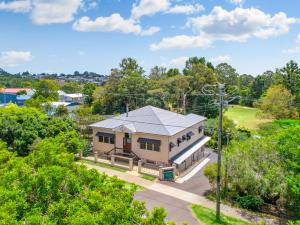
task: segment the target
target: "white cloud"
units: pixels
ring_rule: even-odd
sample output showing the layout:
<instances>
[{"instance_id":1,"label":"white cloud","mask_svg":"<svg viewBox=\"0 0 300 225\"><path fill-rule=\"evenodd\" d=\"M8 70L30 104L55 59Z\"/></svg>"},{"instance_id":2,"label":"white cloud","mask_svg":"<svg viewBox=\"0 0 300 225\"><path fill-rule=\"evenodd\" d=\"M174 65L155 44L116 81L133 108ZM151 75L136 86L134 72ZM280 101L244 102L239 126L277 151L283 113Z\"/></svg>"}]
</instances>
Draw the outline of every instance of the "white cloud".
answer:
<instances>
[{"instance_id":1,"label":"white cloud","mask_svg":"<svg viewBox=\"0 0 300 225\"><path fill-rule=\"evenodd\" d=\"M191 14L203 11L204 9L204 8L201 4L197 4L191 5L192 4L188 4L186 5L176 5L168 9L166 13L179 14Z\"/></svg>"},{"instance_id":2,"label":"white cloud","mask_svg":"<svg viewBox=\"0 0 300 225\"><path fill-rule=\"evenodd\" d=\"M133 6L131 12L132 18L137 19L138 19L141 17L146 15L149 16L153 15L159 12L167 11L170 6L170 0L139 0L141 1L137 4L136 2Z\"/></svg>"},{"instance_id":3,"label":"white cloud","mask_svg":"<svg viewBox=\"0 0 300 225\"><path fill-rule=\"evenodd\" d=\"M280 12L274 15L266 14L261 10L253 8L236 8L232 11L228 11L219 6L213 8L210 14L189 19L185 27L189 27L197 34L192 36L181 35L172 37L163 38L160 43L152 44L150 49L155 50L163 48L184 48L207 47L211 46L216 41L227 41L244 42L253 37L265 39L282 35L289 32L290 25L300 22L300 20L295 18L289 17L284 13Z\"/></svg>"},{"instance_id":4,"label":"white cloud","mask_svg":"<svg viewBox=\"0 0 300 225\"><path fill-rule=\"evenodd\" d=\"M160 31L160 28L158 27L153 26L151 27L150 28L146 30L142 30L140 33L141 36L150 36Z\"/></svg>"},{"instance_id":5,"label":"white cloud","mask_svg":"<svg viewBox=\"0 0 300 225\"><path fill-rule=\"evenodd\" d=\"M5 2L0 2L0 10L4 10L16 12L29 12L31 9L31 4L29 0L21 0L17 1Z\"/></svg>"},{"instance_id":6,"label":"white cloud","mask_svg":"<svg viewBox=\"0 0 300 225\"><path fill-rule=\"evenodd\" d=\"M177 4L172 6L171 1L172 0L140 0L139 2L134 4L131 11L131 15L133 19L138 19L143 16L151 16L155 14L160 12L170 14L191 14L199 12L204 10L204 7L200 4L182 4L184 5Z\"/></svg>"},{"instance_id":7,"label":"white cloud","mask_svg":"<svg viewBox=\"0 0 300 225\"><path fill-rule=\"evenodd\" d=\"M186 56L182 56L180 57L174 58L169 61L168 65L172 67L172 66L176 67L180 67L184 66L186 62L186 61L190 58Z\"/></svg>"},{"instance_id":8,"label":"white cloud","mask_svg":"<svg viewBox=\"0 0 300 225\"><path fill-rule=\"evenodd\" d=\"M211 43L212 43L211 40L201 36L193 36L181 35L177 35L179 36L169 37L163 38L159 43L155 43L150 46L150 49L154 51L157 50L164 49L177 48L181 49L188 48L201 48L210 47Z\"/></svg>"},{"instance_id":9,"label":"white cloud","mask_svg":"<svg viewBox=\"0 0 300 225\"><path fill-rule=\"evenodd\" d=\"M212 62L220 63L223 62L229 62L231 59L232 58L228 55L218 55L220 56L213 57L209 60Z\"/></svg>"},{"instance_id":10,"label":"white cloud","mask_svg":"<svg viewBox=\"0 0 300 225\"><path fill-rule=\"evenodd\" d=\"M66 23L72 21L74 18L74 16L82 5L83 0L55 0L51 1L47 0L33 0L33 9L31 13L31 17L34 23L37 24L45 24L62 23Z\"/></svg>"},{"instance_id":11,"label":"white cloud","mask_svg":"<svg viewBox=\"0 0 300 225\"><path fill-rule=\"evenodd\" d=\"M1 52L0 55L0 66L10 67L14 67L18 65L19 63L26 62L30 61L32 58L31 52L27 51L7 51L5 52Z\"/></svg>"},{"instance_id":12,"label":"white cloud","mask_svg":"<svg viewBox=\"0 0 300 225\"><path fill-rule=\"evenodd\" d=\"M44 24L63 23L71 22L74 18L74 16L77 12L83 5L84 0L50 0L52 1L46 0L13 0L15 1L6 2L0 1L0 10L6 10L16 12L26 12L30 13L30 16L34 24Z\"/></svg>"},{"instance_id":13,"label":"white cloud","mask_svg":"<svg viewBox=\"0 0 300 225\"><path fill-rule=\"evenodd\" d=\"M143 36L152 35L160 30L160 28L156 27L151 27L147 30L143 30L142 28L135 20L131 19L125 20L120 14L116 13L115 13L108 17L99 17L94 20L95 21L92 20L88 17L83 17L81 18L73 24L73 29L77 31L86 32L94 31L95 32L111 32L115 31L125 33L131 33L138 34Z\"/></svg>"},{"instance_id":14,"label":"white cloud","mask_svg":"<svg viewBox=\"0 0 300 225\"><path fill-rule=\"evenodd\" d=\"M236 8L232 11L228 11L219 6L213 8L212 12L208 15L204 15L199 17L189 19L187 25L191 27L195 32L202 33L212 36L216 39L221 40L245 41L251 37L266 38L277 36L289 32L289 25L299 22L296 18L289 18L285 13L281 12L278 13L273 16L265 13L259 9L251 8L243 9L245 8Z\"/></svg>"}]
</instances>

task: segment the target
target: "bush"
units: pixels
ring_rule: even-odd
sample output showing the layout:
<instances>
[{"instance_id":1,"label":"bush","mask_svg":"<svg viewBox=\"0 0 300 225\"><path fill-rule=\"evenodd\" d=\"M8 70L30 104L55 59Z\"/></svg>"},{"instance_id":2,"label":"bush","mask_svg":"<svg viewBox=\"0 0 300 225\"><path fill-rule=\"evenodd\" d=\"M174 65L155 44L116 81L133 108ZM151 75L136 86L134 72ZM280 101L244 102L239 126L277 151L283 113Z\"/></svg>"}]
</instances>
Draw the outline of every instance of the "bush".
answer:
<instances>
[{"instance_id":1,"label":"bush","mask_svg":"<svg viewBox=\"0 0 300 225\"><path fill-rule=\"evenodd\" d=\"M263 205L264 201L259 197L254 196L250 195L247 196L239 197L237 199L238 204L243 208L249 209L252 210L257 210Z\"/></svg>"}]
</instances>

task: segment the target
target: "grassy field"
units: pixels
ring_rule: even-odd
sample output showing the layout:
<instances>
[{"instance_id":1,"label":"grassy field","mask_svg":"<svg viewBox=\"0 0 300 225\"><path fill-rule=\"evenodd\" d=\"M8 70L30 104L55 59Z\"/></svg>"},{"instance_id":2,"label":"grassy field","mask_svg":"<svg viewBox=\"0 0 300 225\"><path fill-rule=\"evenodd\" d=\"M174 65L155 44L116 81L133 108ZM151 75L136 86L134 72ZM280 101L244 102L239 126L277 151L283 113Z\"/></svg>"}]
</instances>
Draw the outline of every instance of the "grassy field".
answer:
<instances>
[{"instance_id":1,"label":"grassy field","mask_svg":"<svg viewBox=\"0 0 300 225\"><path fill-rule=\"evenodd\" d=\"M200 222L205 225L250 225L253 223L249 223L245 221L235 218L223 215L221 215L221 220L216 220L215 211L198 205L192 205L192 209L194 213Z\"/></svg>"},{"instance_id":2,"label":"grassy field","mask_svg":"<svg viewBox=\"0 0 300 225\"><path fill-rule=\"evenodd\" d=\"M258 129L260 124L272 121L268 119L263 119L256 115L260 112L259 109L234 105L235 106L230 106L226 112L225 111L225 116L234 121L234 122L238 127L242 127L250 129Z\"/></svg>"},{"instance_id":3,"label":"grassy field","mask_svg":"<svg viewBox=\"0 0 300 225\"><path fill-rule=\"evenodd\" d=\"M144 174L140 175L141 178L152 181L156 180L156 176L154 176L147 174Z\"/></svg>"}]
</instances>

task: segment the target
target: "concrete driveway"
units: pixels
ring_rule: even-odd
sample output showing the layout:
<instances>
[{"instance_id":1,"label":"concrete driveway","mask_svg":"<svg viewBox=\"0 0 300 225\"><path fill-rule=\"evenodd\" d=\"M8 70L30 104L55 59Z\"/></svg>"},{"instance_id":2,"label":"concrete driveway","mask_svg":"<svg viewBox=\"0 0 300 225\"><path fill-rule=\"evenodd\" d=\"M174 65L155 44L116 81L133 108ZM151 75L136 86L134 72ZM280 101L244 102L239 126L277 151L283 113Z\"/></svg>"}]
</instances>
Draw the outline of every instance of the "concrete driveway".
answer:
<instances>
[{"instance_id":1,"label":"concrete driveway","mask_svg":"<svg viewBox=\"0 0 300 225\"><path fill-rule=\"evenodd\" d=\"M146 206L149 211L155 207L164 207L168 214L167 219L167 221L172 221L176 222L176 224L180 225L184 223L184 222L189 224L190 225L198 225L200 224L195 218L192 213L190 206L191 205L186 202L178 199L150 190L147 190L143 191L139 191L135 193L135 199L146 203Z\"/></svg>"},{"instance_id":2,"label":"concrete driveway","mask_svg":"<svg viewBox=\"0 0 300 225\"><path fill-rule=\"evenodd\" d=\"M204 168L208 165L213 163L217 161L217 155L215 152L209 151L204 152L208 155L209 154L208 158L210 159L210 160L206 166L205 166L192 177L188 180L183 183L170 182L166 181L159 181L160 183L177 188L183 190L199 195L203 196L207 195L210 190L210 185L208 180L203 173Z\"/></svg>"}]
</instances>

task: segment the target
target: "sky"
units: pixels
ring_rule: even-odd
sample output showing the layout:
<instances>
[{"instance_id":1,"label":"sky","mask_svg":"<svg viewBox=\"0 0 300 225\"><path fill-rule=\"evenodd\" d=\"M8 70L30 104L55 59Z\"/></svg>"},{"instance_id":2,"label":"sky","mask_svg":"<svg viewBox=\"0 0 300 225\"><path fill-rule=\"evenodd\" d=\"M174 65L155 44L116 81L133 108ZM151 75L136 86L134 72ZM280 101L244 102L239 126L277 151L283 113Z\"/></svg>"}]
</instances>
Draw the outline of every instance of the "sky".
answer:
<instances>
[{"instance_id":1,"label":"sky","mask_svg":"<svg viewBox=\"0 0 300 225\"><path fill-rule=\"evenodd\" d=\"M171 68L183 68L187 58L195 56L204 57L215 65L226 61L241 73L251 74L255 76L269 70L284 66L291 58L300 64L300 0L294 0L9 0L0 0L0 68L15 73L25 71L36 73L72 73L76 70L81 72L86 71L91 71L103 74L109 74L111 68L117 68L122 58L133 57L148 72L156 65Z\"/></svg>"}]
</instances>

